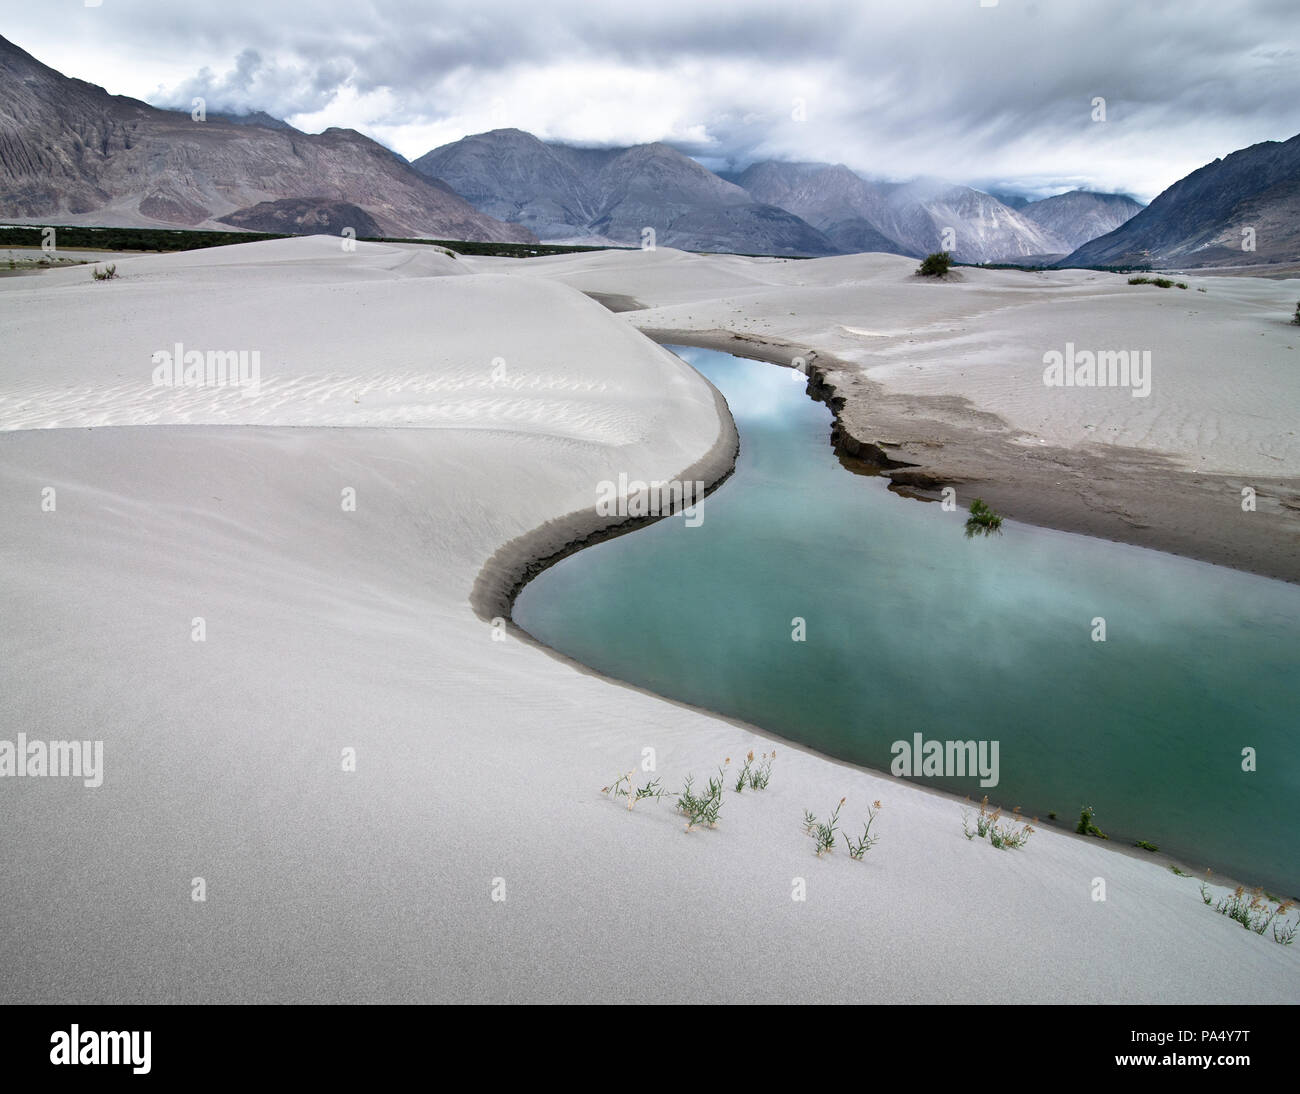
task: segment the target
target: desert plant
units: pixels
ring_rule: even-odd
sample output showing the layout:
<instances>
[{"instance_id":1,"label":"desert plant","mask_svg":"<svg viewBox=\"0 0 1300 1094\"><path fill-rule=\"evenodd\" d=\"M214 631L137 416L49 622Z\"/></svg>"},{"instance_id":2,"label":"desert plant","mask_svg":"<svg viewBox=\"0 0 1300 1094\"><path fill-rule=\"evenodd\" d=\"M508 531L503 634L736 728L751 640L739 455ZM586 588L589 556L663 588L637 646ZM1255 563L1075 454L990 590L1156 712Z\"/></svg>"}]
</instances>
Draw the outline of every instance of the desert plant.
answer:
<instances>
[{"instance_id":1,"label":"desert plant","mask_svg":"<svg viewBox=\"0 0 1300 1094\"><path fill-rule=\"evenodd\" d=\"M92 276L95 281L104 281L114 279L117 277L115 264L108 264L102 271L97 264L92 269Z\"/></svg>"},{"instance_id":2,"label":"desert plant","mask_svg":"<svg viewBox=\"0 0 1300 1094\"><path fill-rule=\"evenodd\" d=\"M736 792L741 792L747 787L753 790L761 790L766 788L770 781L771 769L775 756L775 750L769 755L765 753L761 755L760 759L756 764L752 750L747 754L745 762L739 774L734 788Z\"/></svg>"},{"instance_id":3,"label":"desert plant","mask_svg":"<svg viewBox=\"0 0 1300 1094\"><path fill-rule=\"evenodd\" d=\"M1130 285L1150 284L1162 288L1167 288L1172 287L1176 284L1179 288L1186 289L1188 284L1180 282L1176 283L1168 278L1159 277L1151 278L1143 276L1135 276L1128 279Z\"/></svg>"},{"instance_id":4,"label":"desert plant","mask_svg":"<svg viewBox=\"0 0 1300 1094\"><path fill-rule=\"evenodd\" d=\"M994 823L989 830L989 840L992 846L999 849L1018 849L1024 846L1034 831L1033 827L1028 824L1023 824L1017 807L1013 812L1013 821L1007 823L1004 827ZM1022 825L1016 828L1017 823Z\"/></svg>"},{"instance_id":5,"label":"desert plant","mask_svg":"<svg viewBox=\"0 0 1300 1094\"><path fill-rule=\"evenodd\" d=\"M678 793L677 810L687 818L686 830L690 831L702 823L707 823L709 827L716 827L720 810L725 779L725 764L708 782L706 792L696 793L694 789L694 776L687 776L683 790Z\"/></svg>"},{"instance_id":6,"label":"desert plant","mask_svg":"<svg viewBox=\"0 0 1300 1094\"><path fill-rule=\"evenodd\" d=\"M667 792L662 786L660 779L656 778L649 781L645 786L639 788L632 782L635 771L633 770L619 777L611 784L603 788L601 792L614 798L623 797L628 799L627 809L631 810L637 802L649 798L658 799L663 797Z\"/></svg>"},{"instance_id":7,"label":"desert plant","mask_svg":"<svg viewBox=\"0 0 1300 1094\"><path fill-rule=\"evenodd\" d=\"M1291 945L1300 931L1300 919L1293 921L1288 917L1293 902L1272 900L1274 907L1270 907L1270 899L1260 887L1248 894L1243 886L1237 886L1234 891L1216 902L1206 883L1201 883L1201 894L1204 904L1213 906L1218 913L1224 915L1257 934L1262 935L1271 927L1273 940L1283 945Z\"/></svg>"},{"instance_id":8,"label":"desert plant","mask_svg":"<svg viewBox=\"0 0 1300 1094\"><path fill-rule=\"evenodd\" d=\"M827 822L821 822L809 811L805 810L803 826L805 832L814 839L816 853L818 857L833 850L838 830L838 819L840 811L846 800L842 797Z\"/></svg>"},{"instance_id":9,"label":"desert plant","mask_svg":"<svg viewBox=\"0 0 1300 1094\"><path fill-rule=\"evenodd\" d=\"M1032 825L1024 823L1020 815L1020 808L1016 806L1010 820L1002 823L1002 811L1000 807L990 812L987 794L980 803L979 811L975 819L975 827L971 828L969 814L963 810L963 832L968 840L987 837L991 845L999 849L1017 849L1024 846L1034 831Z\"/></svg>"},{"instance_id":10,"label":"desert plant","mask_svg":"<svg viewBox=\"0 0 1300 1094\"><path fill-rule=\"evenodd\" d=\"M1001 534L1002 517L993 511L982 499L977 498L972 501L969 510L969 515L965 525L965 533L968 539L978 535L988 536L996 533Z\"/></svg>"},{"instance_id":11,"label":"desert plant","mask_svg":"<svg viewBox=\"0 0 1300 1094\"><path fill-rule=\"evenodd\" d=\"M882 807L879 800L873 802L868 811L868 818L861 838L855 842L844 833L844 837L850 853L850 857L856 861L861 861L865 853L877 842L879 837L870 835L870 828Z\"/></svg>"},{"instance_id":12,"label":"desert plant","mask_svg":"<svg viewBox=\"0 0 1300 1094\"><path fill-rule=\"evenodd\" d=\"M917 273L922 276L944 277L949 271L952 264L952 257L950 252L945 251L928 254L923 260L918 268Z\"/></svg>"},{"instance_id":13,"label":"desert plant","mask_svg":"<svg viewBox=\"0 0 1300 1094\"><path fill-rule=\"evenodd\" d=\"M739 793L743 791L749 783L754 757L752 750L750 750L747 755L741 769L738 774L734 788L735 792Z\"/></svg>"},{"instance_id":14,"label":"desert plant","mask_svg":"<svg viewBox=\"0 0 1300 1094\"><path fill-rule=\"evenodd\" d=\"M991 844L998 849L1017 849L1024 846L1034 831L1032 825L1023 822L1020 807L1013 808L1011 820L1007 822L1005 826L1000 826L996 823L990 828L989 839ZM1037 824L1037 817L1033 820Z\"/></svg>"},{"instance_id":15,"label":"desert plant","mask_svg":"<svg viewBox=\"0 0 1300 1094\"><path fill-rule=\"evenodd\" d=\"M977 837L984 838L987 833L987 824L985 816L985 807L987 803L987 795L975 820L975 826L973 830L970 823L970 813L964 809L962 813L963 827L963 833L968 840L973 840Z\"/></svg>"},{"instance_id":16,"label":"desert plant","mask_svg":"<svg viewBox=\"0 0 1300 1094\"><path fill-rule=\"evenodd\" d=\"M1109 839L1094 823L1095 812L1091 806L1085 806L1081 808L1080 819L1076 827L1076 833L1083 835L1088 835L1103 839Z\"/></svg>"},{"instance_id":17,"label":"desert plant","mask_svg":"<svg viewBox=\"0 0 1300 1094\"><path fill-rule=\"evenodd\" d=\"M1300 302L1298 302L1296 306L1294 317L1291 321L1293 325L1300 325Z\"/></svg>"}]
</instances>

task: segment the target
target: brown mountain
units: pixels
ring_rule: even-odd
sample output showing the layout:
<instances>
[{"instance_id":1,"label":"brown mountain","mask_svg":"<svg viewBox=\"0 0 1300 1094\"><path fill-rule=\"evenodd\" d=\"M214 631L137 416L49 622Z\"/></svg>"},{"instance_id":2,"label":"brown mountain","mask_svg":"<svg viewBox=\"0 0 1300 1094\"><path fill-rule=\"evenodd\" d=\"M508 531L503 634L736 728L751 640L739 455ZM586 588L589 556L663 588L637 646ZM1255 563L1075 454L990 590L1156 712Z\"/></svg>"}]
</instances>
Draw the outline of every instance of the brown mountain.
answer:
<instances>
[{"instance_id":1,"label":"brown mountain","mask_svg":"<svg viewBox=\"0 0 1300 1094\"><path fill-rule=\"evenodd\" d=\"M290 198L349 203L366 212L383 234L491 241L534 242L532 232L479 212L454 193L427 180L388 149L352 130L333 128L314 136L286 126L233 121L213 114L200 123L186 113L162 110L58 73L0 37L0 217L12 220L127 226L225 228L217 220L264 203Z\"/></svg>"}]
</instances>

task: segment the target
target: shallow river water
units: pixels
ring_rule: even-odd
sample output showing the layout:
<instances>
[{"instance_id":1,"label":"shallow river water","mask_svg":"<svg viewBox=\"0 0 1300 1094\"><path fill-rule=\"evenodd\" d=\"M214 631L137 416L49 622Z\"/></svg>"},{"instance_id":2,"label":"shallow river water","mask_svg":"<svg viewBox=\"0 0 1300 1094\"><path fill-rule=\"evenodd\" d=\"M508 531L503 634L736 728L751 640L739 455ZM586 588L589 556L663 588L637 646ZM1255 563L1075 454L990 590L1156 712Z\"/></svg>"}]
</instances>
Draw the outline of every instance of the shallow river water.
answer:
<instances>
[{"instance_id":1,"label":"shallow river water","mask_svg":"<svg viewBox=\"0 0 1300 1094\"><path fill-rule=\"evenodd\" d=\"M737 474L704 502L697 527L678 516L577 553L539 576L519 596L513 618L539 640L606 674L746 721L834 756L887 772L902 759L895 742L984 741L986 762L997 756L996 786L978 774L921 775L917 781L1042 816L1073 827L1084 804L1094 807L1097 825L1118 842L1150 841L1198 872L1207 868L1291 894L1300 892L1294 808L1300 801L1300 587L1135 547L1008 522L1000 536L966 539L963 512L899 497L882 481L843 468L829 445L830 411L809 399L792 371L699 349L675 350L724 392L741 433Z\"/></svg>"}]
</instances>

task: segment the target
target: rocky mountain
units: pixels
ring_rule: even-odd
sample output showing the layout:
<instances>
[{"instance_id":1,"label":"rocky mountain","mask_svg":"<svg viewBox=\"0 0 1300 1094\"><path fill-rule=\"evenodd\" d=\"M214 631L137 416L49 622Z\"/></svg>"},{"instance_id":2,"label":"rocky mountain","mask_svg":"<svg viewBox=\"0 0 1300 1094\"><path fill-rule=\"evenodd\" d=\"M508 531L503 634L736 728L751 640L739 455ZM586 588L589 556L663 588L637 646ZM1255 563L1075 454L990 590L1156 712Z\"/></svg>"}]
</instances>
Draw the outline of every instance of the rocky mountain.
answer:
<instances>
[{"instance_id":1,"label":"rocky mountain","mask_svg":"<svg viewBox=\"0 0 1300 1094\"><path fill-rule=\"evenodd\" d=\"M662 143L610 149L586 149L545 142L518 129L504 129L471 136L434 150L412 162L416 171L441 179L480 210L508 222L522 224L542 239L596 238L628 245L641 244L644 229L653 228L657 244L691 250L743 252L782 255L822 255L836 253L837 247L793 212L757 200L742 188L724 180L680 152Z\"/></svg>"},{"instance_id":2,"label":"rocky mountain","mask_svg":"<svg viewBox=\"0 0 1300 1094\"><path fill-rule=\"evenodd\" d=\"M969 187L922 179L898 185L865 179L843 165L766 161L747 168L736 180L758 199L780 205L808 220L842 250L883 250L918 257L940 249L951 251L958 260L967 262L1006 261L1049 253L1064 254L1070 249L1063 241L987 194Z\"/></svg>"},{"instance_id":3,"label":"rocky mountain","mask_svg":"<svg viewBox=\"0 0 1300 1094\"><path fill-rule=\"evenodd\" d=\"M471 136L431 151L411 162L414 169L428 177L441 180L481 211L506 222L521 224L544 240L580 234L599 212L599 200L588 176L597 173L573 162L563 148L555 148L518 129L502 129Z\"/></svg>"},{"instance_id":4,"label":"rocky mountain","mask_svg":"<svg viewBox=\"0 0 1300 1094\"><path fill-rule=\"evenodd\" d=\"M988 190L989 194L1008 207L1014 210L1019 210L1030 204L1034 200L1022 194L997 190Z\"/></svg>"},{"instance_id":5,"label":"rocky mountain","mask_svg":"<svg viewBox=\"0 0 1300 1094\"><path fill-rule=\"evenodd\" d=\"M922 179L896 186L889 192L887 208L880 226L884 232L918 251L950 250L958 260L967 262L1010 261L1048 253L1065 253L1070 249L1054 236L986 193L965 186ZM953 238L951 247L944 241L949 228Z\"/></svg>"},{"instance_id":6,"label":"rocky mountain","mask_svg":"<svg viewBox=\"0 0 1300 1094\"><path fill-rule=\"evenodd\" d=\"M1075 190L1024 205L1019 211L1021 216L1032 221L1045 231L1066 243L1068 250L1073 250L1094 239L1112 232L1141 211L1144 206L1126 195Z\"/></svg>"},{"instance_id":7,"label":"rocky mountain","mask_svg":"<svg viewBox=\"0 0 1300 1094\"><path fill-rule=\"evenodd\" d=\"M342 235L346 229L351 229L354 238L376 237L384 234L375 221L366 211L351 203L305 198L288 198L264 202L219 218L221 223L254 232L309 235L314 234Z\"/></svg>"},{"instance_id":8,"label":"rocky mountain","mask_svg":"<svg viewBox=\"0 0 1300 1094\"><path fill-rule=\"evenodd\" d=\"M1062 259L1057 265L1225 266L1300 261L1300 138L1254 145L1208 164L1172 185L1145 209L1127 196L1076 191L1033 202L933 180L890 183L861 176L843 165L767 161L722 177L664 143L595 150L547 142L514 128L478 134L431 151L412 163L355 131L335 128L310 136L267 114L210 115L200 122L62 75L0 37L0 217L11 221L214 228L232 225L253 230L294 232L356 230L358 235L396 235L492 241L579 240L637 245L650 227L659 244L693 250L803 256L882 250L916 257L944 248L966 262Z\"/></svg>"},{"instance_id":9,"label":"rocky mountain","mask_svg":"<svg viewBox=\"0 0 1300 1094\"><path fill-rule=\"evenodd\" d=\"M857 253L875 251L920 256L930 251L906 245L882 232L877 225L887 220L889 184L870 183L842 165L765 161L752 165L735 177L735 181L757 200L794 212L820 231L843 253Z\"/></svg>"},{"instance_id":10,"label":"rocky mountain","mask_svg":"<svg viewBox=\"0 0 1300 1094\"><path fill-rule=\"evenodd\" d=\"M220 120L231 124L260 126L268 128L300 132L286 122L263 111L254 111L242 114L219 113L207 115L208 120Z\"/></svg>"},{"instance_id":11,"label":"rocky mountain","mask_svg":"<svg viewBox=\"0 0 1300 1094\"><path fill-rule=\"evenodd\" d=\"M1170 186L1134 217L1109 234L1084 244L1058 264L1064 266L1121 265L1184 266L1219 266L1300 261L1300 139L1298 135L1284 142L1267 141L1242 149L1197 170ZM1253 238L1255 250L1244 249L1243 243Z\"/></svg>"},{"instance_id":12,"label":"rocky mountain","mask_svg":"<svg viewBox=\"0 0 1300 1094\"><path fill-rule=\"evenodd\" d=\"M289 198L350 203L365 211L385 235L532 242L532 234L517 224L508 225L482 213L447 189L435 186L386 148L354 131L334 128L315 136L246 116L236 123L216 115L197 123L186 113L164 111L55 71L0 37L0 215L6 219L115 226L219 227L218 219L263 203Z\"/></svg>"}]
</instances>

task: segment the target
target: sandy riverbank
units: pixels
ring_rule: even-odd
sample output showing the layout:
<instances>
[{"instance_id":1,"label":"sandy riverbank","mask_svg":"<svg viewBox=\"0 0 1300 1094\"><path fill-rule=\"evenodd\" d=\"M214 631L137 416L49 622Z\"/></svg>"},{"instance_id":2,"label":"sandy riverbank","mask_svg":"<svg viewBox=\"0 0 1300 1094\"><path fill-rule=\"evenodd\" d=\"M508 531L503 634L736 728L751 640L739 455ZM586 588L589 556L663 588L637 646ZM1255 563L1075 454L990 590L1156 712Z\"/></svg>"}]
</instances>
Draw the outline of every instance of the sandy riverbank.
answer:
<instances>
[{"instance_id":1,"label":"sandy riverbank","mask_svg":"<svg viewBox=\"0 0 1300 1094\"><path fill-rule=\"evenodd\" d=\"M4 1001L750 1001L1295 1002L1299 952L1257 937L1203 906L1194 880L1080 837L1044 830L1014 854L963 838L959 803L896 780L782 746L768 791L726 797L719 828L687 834L667 803L624 809L598 792L651 748L666 784L772 745L752 730L608 682L494 630L470 603L487 562L552 521L588 508L602 479L666 479L718 455L728 436L713 390L692 370L574 288L410 248L306 239L123 260L117 281L95 284L75 269L0 283L5 359L0 385L0 548L4 555L0 682L6 725L34 739L102 739L106 771L97 790L69 779L5 779L0 940ZM175 344L260 351L261 391L154 386L152 353ZM844 795L850 824L882 799L881 841L863 863L814 856L798 822L805 808L824 812Z\"/></svg>"},{"instance_id":2,"label":"sandy riverbank","mask_svg":"<svg viewBox=\"0 0 1300 1094\"><path fill-rule=\"evenodd\" d=\"M1032 523L1164 550L1289 581L1300 581L1300 330L1289 324L1300 282L1187 276L1188 290L1130 286L1124 276L1084 271L1026 272L962 268L948 284L915 278L915 261L888 255L860 255L803 262L662 252L556 256L507 271L520 276L556 278L601 298L627 322L659 341L718 349L788 365L797 357L813 363L840 400L839 418L846 436L910 466L889 472L897 483L924 488L952 485L963 503L979 495L1007 515ZM1043 382L1044 354L1067 346L1151 351L1151 393L1135 397L1132 389L1047 387ZM1255 490L1255 512L1242 510L1242 488Z\"/></svg>"}]
</instances>

